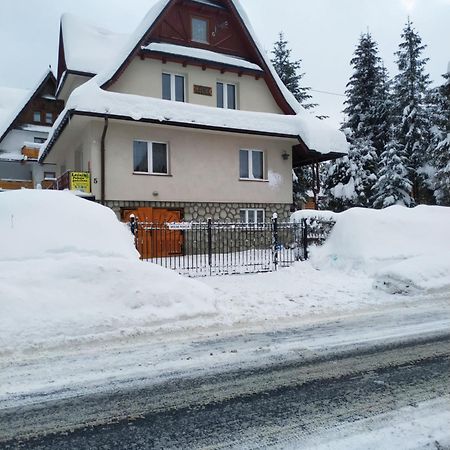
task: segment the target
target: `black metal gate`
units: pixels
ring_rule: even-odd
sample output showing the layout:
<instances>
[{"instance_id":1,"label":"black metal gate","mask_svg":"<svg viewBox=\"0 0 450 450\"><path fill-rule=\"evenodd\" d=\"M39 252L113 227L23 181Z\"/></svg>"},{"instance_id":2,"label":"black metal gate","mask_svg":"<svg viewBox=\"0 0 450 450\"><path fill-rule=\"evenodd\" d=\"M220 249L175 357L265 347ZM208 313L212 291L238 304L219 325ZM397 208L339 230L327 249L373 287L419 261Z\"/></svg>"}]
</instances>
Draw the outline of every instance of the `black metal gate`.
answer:
<instances>
[{"instance_id":1,"label":"black metal gate","mask_svg":"<svg viewBox=\"0 0 450 450\"><path fill-rule=\"evenodd\" d=\"M279 267L288 267L296 261L307 259L308 226L306 219L299 223L290 223L280 222L275 218L271 222L254 224L240 223L218 223L211 220L203 223L138 223L133 229L135 233L136 245L143 259L177 271L181 274L195 277L215 275L241 274L276 271Z\"/></svg>"}]
</instances>

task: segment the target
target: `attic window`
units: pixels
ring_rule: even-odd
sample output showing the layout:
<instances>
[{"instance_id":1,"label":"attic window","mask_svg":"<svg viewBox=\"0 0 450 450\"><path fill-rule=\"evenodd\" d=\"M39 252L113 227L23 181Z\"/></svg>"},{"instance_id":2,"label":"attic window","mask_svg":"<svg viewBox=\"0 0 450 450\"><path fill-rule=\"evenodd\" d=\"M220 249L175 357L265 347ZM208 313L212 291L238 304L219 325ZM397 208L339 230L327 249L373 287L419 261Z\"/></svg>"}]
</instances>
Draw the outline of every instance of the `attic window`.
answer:
<instances>
[{"instance_id":1,"label":"attic window","mask_svg":"<svg viewBox=\"0 0 450 450\"><path fill-rule=\"evenodd\" d=\"M193 17L191 22L192 36L192 41L202 43L208 43L208 21L205 19L197 18Z\"/></svg>"},{"instance_id":2,"label":"attic window","mask_svg":"<svg viewBox=\"0 0 450 450\"><path fill-rule=\"evenodd\" d=\"M33 113L33 122L38 123L42 122L41 121L41 112L36 111L34 112Z\"/></svg>"}]
</instances>

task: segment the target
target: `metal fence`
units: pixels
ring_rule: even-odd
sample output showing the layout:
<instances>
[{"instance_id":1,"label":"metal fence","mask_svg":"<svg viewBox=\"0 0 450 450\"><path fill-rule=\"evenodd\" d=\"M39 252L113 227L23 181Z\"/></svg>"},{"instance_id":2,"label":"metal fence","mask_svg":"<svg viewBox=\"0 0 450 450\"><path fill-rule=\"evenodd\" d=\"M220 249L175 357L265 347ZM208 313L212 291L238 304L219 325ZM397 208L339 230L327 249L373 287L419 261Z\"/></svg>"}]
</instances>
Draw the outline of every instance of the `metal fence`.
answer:
<instances>
[{"instance_id":1,"label":"metal fence","mask_svg":"<svg viewBox=\"0 0 450 450\"><path fill-rule=\"evenodd\" d=\"M308 259L308 242L318 243L321 239L317 232L309 235L310 228L306 219L296 223L279 222L275 217L271 222L254 224L238 223L219 223L211 221L200 223L137 223L131 225L136 241L136 246L143 259L177 271L181 274L195 277L215 275L225 275L276 271L278 268L291 266L295 261Z\"/></svg>"}]
</instances>

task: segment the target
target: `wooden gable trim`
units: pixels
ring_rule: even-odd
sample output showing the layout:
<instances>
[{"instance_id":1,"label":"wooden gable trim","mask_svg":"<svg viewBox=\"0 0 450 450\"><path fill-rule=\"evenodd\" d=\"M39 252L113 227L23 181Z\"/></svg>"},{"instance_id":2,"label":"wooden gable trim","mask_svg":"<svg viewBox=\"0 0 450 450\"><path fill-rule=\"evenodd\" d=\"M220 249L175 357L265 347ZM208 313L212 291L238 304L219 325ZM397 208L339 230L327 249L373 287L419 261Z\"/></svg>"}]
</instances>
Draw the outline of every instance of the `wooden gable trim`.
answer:
<instances>
[{"instance_id":1,"label":"wooden gable trim","mask_svg":"<svg viewBox=\"0 0 450 450\"><path fill-rule=\"evenodd\" d=\"M0 138L0 143L4 139L9 132L13 129L13 126L17 119L23 114L30 104L36 97L37 95L49 80L52 80L56 85L56 80L52 72L50 70L46 76L37 88L24 104L24 105L18 113L11 122L8 127L5 131Z\"/></svg>"},{"instance_id":2,"label":"wooden gable trim","mask_svg":"<svg viewBox=\"0 0 450 450\"><path fill-rule=\"evenodd\" d=\"M140 53L140 58L143 59L148 58L162 61L164 64L168 62L173 62L181 64L185 67L188 65L200 67L204 70L209 69L219 70L223 75L226 72L236 73L240 76L245 74L259 79L263 74L263 70L256 70L238 67L230 64L226 64L198 58L172 54L163 52L146 50L142 50Z\"/></svg>"}]
</instances>

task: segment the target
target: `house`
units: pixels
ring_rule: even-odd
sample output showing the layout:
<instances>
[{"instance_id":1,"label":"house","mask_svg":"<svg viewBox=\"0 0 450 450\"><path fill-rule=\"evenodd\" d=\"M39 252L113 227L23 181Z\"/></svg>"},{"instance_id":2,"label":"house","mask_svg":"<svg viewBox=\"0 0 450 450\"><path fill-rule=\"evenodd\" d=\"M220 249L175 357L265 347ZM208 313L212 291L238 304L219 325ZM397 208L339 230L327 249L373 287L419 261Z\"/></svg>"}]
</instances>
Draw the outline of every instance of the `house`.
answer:
<instances>
[{"instance_id":1,"label":"house","mask_svg":"<svg viewBox=\"0 0 450 450\"><path fill-rule=\"evenodd\" d=\"M124 36L84 24L72 16L64 16L61 22L57 98L67 102L40 154L40 162L54 164L58 177L68 173L89 174L94 199L112 208L123 219L134 213L144 221L202 220L243 221L251 223L264 220L276 212L284 221L288 218L293 200L291 168L337 158L348 152L344 135L305 111L285 87L275 72L265 51L258 41L247 17L238 0L160 0L149 12L133 34Z\"/></svg>"},{"instance_id":2,"label":"house","mask_svg":"<svg viewBox=\"0 0 450 450\"><path fill-rule=\"evenodd\" d=\"M34 89L28 90L0 87L0 190L5 190L25 188L33 188L41 183L51 185L56 176L55 167L51 164L39 164L38 159L40 148L47 138L53 124L64 107L64 102L56 100L54 96L56 88L56 79L51 71L47 70L38 81Z\"/></svg>"}]
</instances>

